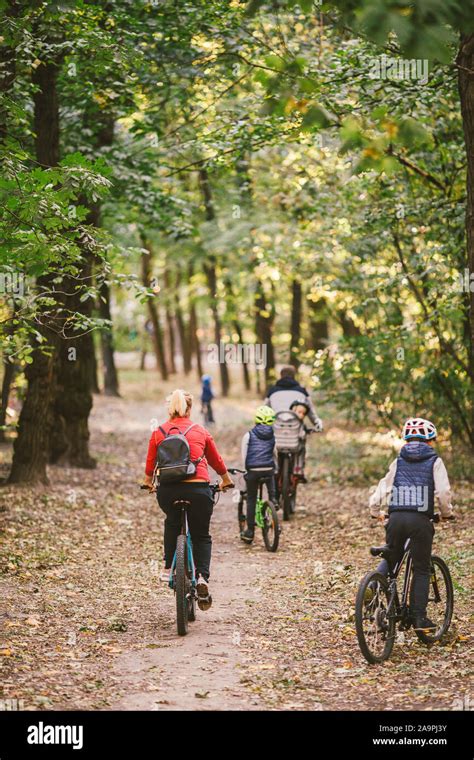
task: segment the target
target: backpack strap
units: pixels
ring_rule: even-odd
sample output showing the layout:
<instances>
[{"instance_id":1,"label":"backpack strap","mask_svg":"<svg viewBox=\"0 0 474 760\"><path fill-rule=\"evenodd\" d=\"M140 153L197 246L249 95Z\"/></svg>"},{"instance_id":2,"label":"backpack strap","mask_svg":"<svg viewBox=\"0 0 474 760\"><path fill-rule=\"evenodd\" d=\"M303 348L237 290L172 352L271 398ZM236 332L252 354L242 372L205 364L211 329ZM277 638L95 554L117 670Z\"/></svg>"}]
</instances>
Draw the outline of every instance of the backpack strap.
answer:
<instances>
[{"instance_id":1,"label":"backpack strap","mask_svg":"<svg viewBox=\"0 0 474 760\"><path fill-rule=\"evenodd\" d=\"M203 454L196 460L192 460L194 465L197 466L202 460L204 458L204 454ZM184 436L186 436L189 431L194 427L195 427L196 423L192 423L183 433Z\"/></svg>"}]
</instances>

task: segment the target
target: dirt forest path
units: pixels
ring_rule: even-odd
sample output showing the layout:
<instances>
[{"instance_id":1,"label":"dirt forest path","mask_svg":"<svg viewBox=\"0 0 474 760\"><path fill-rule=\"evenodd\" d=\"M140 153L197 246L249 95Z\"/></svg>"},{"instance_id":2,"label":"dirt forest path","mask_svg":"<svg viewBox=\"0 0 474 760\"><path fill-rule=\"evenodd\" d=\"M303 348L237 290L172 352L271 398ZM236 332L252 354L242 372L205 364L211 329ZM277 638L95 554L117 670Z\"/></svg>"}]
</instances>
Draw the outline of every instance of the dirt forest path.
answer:
<instances>
[{"instance_id":1,"label":"dirt forest path","mask_svg":"<svg viewBox=\"0 0 474 760\"><path fill-rule=\"evenodd\" d=\"M199 615L186 638L177 636L173 595L157 581L161 566L162 518L154 498L138 490L151 420L162 417L164 388L150 390L148 381L131 387L123 399L97 398L93 413L91 449L99 460L95 471L52 468L51 486L35 489L3 487L0 492L5 552L1 577L1 679L4 699L19 699L22 709L206 709L258 710L267 709L451 709L469 699L469 540L465 506L471 498L467 484L458 485L459 518L455 525L437 530L436 549L449 560L456 580L456 609L452 631L444 644L427 651L411 635L397 645L391 661L378 669L367 665L359 654L354 630L353 601L359 578L373 565L366 548L384 537L369 527L365 509L368 488L332 483L327 464L318 466L325 446L343 457L342 439L346 432L330 425L325 438L313 436L309 465L315 478L300 492L298 510L292 524L284 524L280 550L273 556L265 551L260 536L250 549L239 541L232 493L221 497L213 516L212 609ZM239 440L249 421L255 401L238 397L216 403L218 421L215 436L228 464L239 464ZM2 465L6 471L10 450L2 448Z\"/></svg>"}]
</instances>

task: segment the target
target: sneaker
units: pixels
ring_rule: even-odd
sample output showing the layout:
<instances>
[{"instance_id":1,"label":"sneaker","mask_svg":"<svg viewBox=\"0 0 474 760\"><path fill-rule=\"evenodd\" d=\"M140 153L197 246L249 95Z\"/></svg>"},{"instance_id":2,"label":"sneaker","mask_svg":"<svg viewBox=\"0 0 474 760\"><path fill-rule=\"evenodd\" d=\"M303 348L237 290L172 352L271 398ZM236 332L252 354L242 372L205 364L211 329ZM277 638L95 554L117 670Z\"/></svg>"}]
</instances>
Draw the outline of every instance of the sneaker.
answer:
<instances>
[{"instance_id":1,"label":"sneaker","mask_svg":"<svg viewBox=\"0 0 474 760\"><path fill-rule=\"evenodd\" d=\"M209 595L209 587L208 583L202 575L199 575L197 579L196 588L197 593L199 597L205 597Z\"/></svg>"},{"instance_id":2,"label":"sneaker","mask_svg":"<svg viewBox=\"0 0 474 760\"><path fill-rule=\"evenodd\" d=\"M210 594L206 597L198 597L197 604L198 602L198 606L201 611L206 611L211 607L212 603L212 597Z\"/></svg>"},{"instance_id":3,"label":"sneaker","mask_svg":"<svg viewBox=\"0 0 474 760\"><path fill-rule=\"evenodd\" d=\"M248 544L252 544L254 537L254 531L248 528L246 530L242 532L240 536L241 540Z\"/></svg>"},{"instance_id":4,"label":"sneaker","mask_svg":"<svg viewBox=\"0 0 474 760\"><path fill-rule=\"evenodd\" d=\"M161 573L159 577L160 581L167 584L169 583L170 576L171 572L171 568L166 569L166 567Z\"/></svg>"},{"instance_id":5,"label":"sneaker","mask_svg":"<svg viewBox=\"0 0 474 760\"><path fill-rule=\"evenodd\" d=\"M198 600L197 598L199 609L204 611L208 610L212 604L212 598L209 592L209 585L202 575L200 575L197 580L196 588L197 594Z\"/></svg>"},{"instance_id":6,"label":"sneaker","mask_svg":"<svg viewBox=\"0 0 474 760\"><path fill-rule=\"evenodd\" d=\"M425 632L435 631L437 629L437 625L433 623L430 619L425 616L415 616L414 628L415 632L417 630Z\"/></svg>"}]
</instances>

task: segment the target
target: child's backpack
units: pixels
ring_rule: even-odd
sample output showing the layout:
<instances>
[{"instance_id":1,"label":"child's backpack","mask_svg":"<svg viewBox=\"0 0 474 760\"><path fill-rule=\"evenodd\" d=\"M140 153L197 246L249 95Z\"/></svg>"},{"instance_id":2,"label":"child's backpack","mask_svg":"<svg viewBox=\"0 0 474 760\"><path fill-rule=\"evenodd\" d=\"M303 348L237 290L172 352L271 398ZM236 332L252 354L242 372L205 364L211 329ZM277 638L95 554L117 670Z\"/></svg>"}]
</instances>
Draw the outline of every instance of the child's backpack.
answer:
<instances>
[{"instance_id":1,"label":"child's backpack","mask_svg":"<svg viewBox=\"0 0 474 760\"><path fill-rule=\"evenodd\" d=\"M203 459L203 455L197 461L192 461L190 455L190 447L185 435L195 426L193 422L182 434L176 426L171 427L167 433L159 425L159 429L166 438L158 445L156 466L158 478L160 483L167 483L178 482L190 476L195 474L197 465ZM178 430L178 433L170 433L173 429Z\"/></svg>"},{"instance_id":2,"label":"child's backpack","mask_svg":"<svg viewBox=\"0 0 474 760\"><path fill-rule=\"evenodd\" d=\"M284 410L277 413L273 427L274 431L277 450L280 452L296 452L299 448L301 443L300 438L300 433L302 425L301 421L294 412Z\"/></svg>"}]
</instances>

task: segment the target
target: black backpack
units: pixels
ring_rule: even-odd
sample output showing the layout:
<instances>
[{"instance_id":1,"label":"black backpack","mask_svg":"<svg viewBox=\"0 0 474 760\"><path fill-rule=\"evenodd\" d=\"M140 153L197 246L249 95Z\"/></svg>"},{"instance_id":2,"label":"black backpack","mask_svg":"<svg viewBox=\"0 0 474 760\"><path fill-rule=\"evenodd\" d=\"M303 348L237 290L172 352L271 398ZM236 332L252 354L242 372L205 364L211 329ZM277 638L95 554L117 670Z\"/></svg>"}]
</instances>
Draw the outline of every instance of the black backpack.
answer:
<instances>
[{"instance_id":1,"label":"black backpack","mask_svg":"<svg viewBox=\"0 0 474 760\"><path fill-rule=\"evenodd\" d=\"M190 476L195 474L197 465L203 459L203 455L197 461L191 461L189 444L186 438L187 434L194 425L193 422L182 434L177 426L172 426L167 434L160 425L159 429L165 437L163 441L158 445L156 468L160 484L167 483L178 482ZM178 430L178 434L170 434L173 429Z\"/></svg>"}]
</instances>

